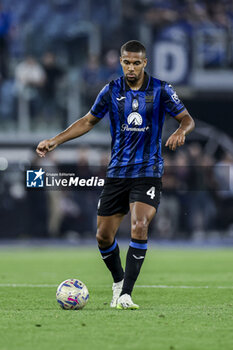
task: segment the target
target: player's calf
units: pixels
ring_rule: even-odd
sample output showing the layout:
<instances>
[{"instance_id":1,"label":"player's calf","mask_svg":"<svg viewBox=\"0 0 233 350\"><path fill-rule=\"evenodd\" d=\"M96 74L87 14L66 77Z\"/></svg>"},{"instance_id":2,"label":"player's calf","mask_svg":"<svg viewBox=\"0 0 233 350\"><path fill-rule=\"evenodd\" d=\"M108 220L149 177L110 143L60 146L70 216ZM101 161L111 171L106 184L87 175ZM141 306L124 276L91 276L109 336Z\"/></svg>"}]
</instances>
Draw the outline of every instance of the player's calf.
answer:
<instances>
[{"instance_id":1,"label":"player's calf","mask_svg":"<svg viewBox=\"0 0 233 350\"><path fill-rule=\"evenodd\" d=\"M123 280L124 276L124 272L122 266L120 256L120 252L118 244L116 240L114 238L114 242L109 246L104 248L99 248L102 258L105 264L111 273L113 278L114 283L117 283ZM117 287L114 296L114 289L113 292L113 299L117 299L119 296L121 291L122 285L121 283L121 288L119 289L117 285Z\"/></svg>"},{"instance_id":2,"label":"player's calf","mask_svg":"<svg viewBox=\"0 0 233 350\"><path fill-rule=\"evenodd\" d=\"M131 295L133 288L138 276L146 254L147 248L147 240L141 240L133 239L132 237L127 254L126 260L126 264L124 281L121 296L125 294L130 295Z\"/></svg>"}]
</instances>

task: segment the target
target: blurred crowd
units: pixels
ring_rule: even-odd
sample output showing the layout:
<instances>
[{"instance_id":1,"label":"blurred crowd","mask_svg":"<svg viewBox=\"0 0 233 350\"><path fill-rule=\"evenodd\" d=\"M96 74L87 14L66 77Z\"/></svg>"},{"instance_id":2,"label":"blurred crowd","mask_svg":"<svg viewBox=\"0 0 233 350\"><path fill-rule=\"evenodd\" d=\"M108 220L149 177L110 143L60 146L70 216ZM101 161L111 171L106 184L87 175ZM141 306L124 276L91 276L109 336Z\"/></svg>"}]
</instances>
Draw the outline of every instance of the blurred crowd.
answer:
<instances>
[{"instance_id":1,"label":"blurred crowd","mask_svg":"<svg viewBox=\"0 0 233 350\"><path fill-rule=\"evenodd\" d=\"M158 230L160 236L175 239L180 236L181 237L196 239L205 239L209 236L228 231L233 235L233 219L232 215L233 209L233 156L228 152L220 152L214 155L206 152L199 142L192 142L183 149L181 149L172 154L165 154L165 171L163 179L163 187L164 191L159 210L159 214L155 223L155 231Z\"/></svg>"},{"instance_id":2,"label":"blurred crowd","mask_svg":"<svg viewBox=\"0 0 233 350\"><path fill-rule=\"evenodd\" d=\"M104 84L122 73L119 63L119 49L122 43L133 38L141 39L142 28L149 28L152 34L152 40L162 39L188 42L194 40L204 67L224 68L233 66L233 4L231 0L176 0L172 1L152 0L134 0L102 1L66 0L36 1L0 0L0 122L3 128L8 125L12 129L12 121L19 125L18 120L21 116L21 129L34 128L53 127L55 130L57 121L59 128L67 124L70 104L68 93L74 89L72 97L79 94L82 102L78 112L81 113L90 108L98 92ZM87 42L94 39L87 33L91 30L98 34L100 41L95 50L87 46ZM202 38L195 40L197 33L201 33ZM75 70L79 70L79 74L75 76ZM26 127L29 119L30 127Z\"/></svg>"},{"instance_id":3,"label":"blurred crowd","mask_svg":"<svg viewBox=\"0 0 233 350\"><path fill-rule=\"evenodd\" d=\"M0 99L1 103L0 112L2 120L6 122L10 120L16 120L20 113L23 117L28 116L32 123L31 122L32 130L37 118L39 118L38 123L41 123L41 127L45 122L48 127L49 123L59 120L64 113L62 106L62 101L58 99L59 89L62 84L62 80L65 73L64 69L56 63L56 58L53 52L48 51L43 54L40 62L34 55L28 55L21 61L15 65L14 74L14 78L6 80L0 84ZM61 123L60 125L66 125Z\"/></svg>"},{"instance_id":4,"label":"blurred crowd","mask_svg":"<svg viewBox=\"0 0 233 350\"><path fill-rule=\"evenodd\" d=\"M192 27L214 26L224 28L227 30L232 30L233 16L232 18L233 10L233 5L231 0L219 0L215 1L209 0L169 0L165 2L162 0L138 0L134 1L135 6L131 6L131 0L126 0L124 3L124 14L125 18L133 21L133 17L153 26L157 29L171 24L184 22Z\"/></svg>"},{"instance_id":5,"label":"blurred crowd","mask_svg":"<svg viewBox=\"0 0 233 350\"><path fill-rule=\"evenodd\" d=\"M165 172L163 178L163 192L158 212L150 227L150 237L155 239L168 240L184 239L189 240L204 240L221 236L227 238L232 237L233 231L233 157L229 153L220 151L215 155L207 154L200 143L192 142L175 152L165 152L164 156L165 162ZM14 164L4 172L0 172L1 180L1 196L0 209L2 217L1 223L0 238L64 238L74 240L81 238L93 238L96 227L96 211L99 194L103 188L99 187L71 190L25 190L25 174L22 170L22 164ZM78 149L76 163L65 164L58 164L52 153L46 161L50 172L73 173L81 178L90 178L94 176L104 179L109 156L107 151L99 151L99 159L94 166L90 156L90 148ZM119 237L127 238L130 228L130 219L128 215L122 224L119 233ZM29 167L46 168L42 160L35 158Z\"/></svg>"}]
</instances>

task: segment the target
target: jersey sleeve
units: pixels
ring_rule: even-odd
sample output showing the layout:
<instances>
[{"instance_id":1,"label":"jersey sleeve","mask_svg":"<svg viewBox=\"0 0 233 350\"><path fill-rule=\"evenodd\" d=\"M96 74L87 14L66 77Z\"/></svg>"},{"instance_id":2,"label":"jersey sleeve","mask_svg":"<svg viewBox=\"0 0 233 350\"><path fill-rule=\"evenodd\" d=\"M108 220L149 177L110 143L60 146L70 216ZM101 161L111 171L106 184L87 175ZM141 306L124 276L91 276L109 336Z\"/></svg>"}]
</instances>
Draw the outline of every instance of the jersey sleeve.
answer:
<instances>
[{"instance_id":1,"label":"jersey sleeve","mask_svg":"<svg viewBox=\"0 0 233 350\"><path fill-rule=\"evenodd\" d=\"M185 108L184 104L181 101L178 96L176 92L171 85L165 82L162 82L161 91L161 101L163 105L165 110L169 115L174 117L183 111Z\"/></svg>"},{"instance_id":2,"label":"jersey sleeve","mask_svg":"<svg viewBox=\"0 0 233 350\"><path fill-rule=\"evenodd\" d=\"M101 119L102 118L103 118L108 111L109 109L109 96L110 98L109 91L109 84L108 84L104 86L104 87L100 92L97 97L90 111L91 114L96 117Z\"/></svg>"}]
</instances>

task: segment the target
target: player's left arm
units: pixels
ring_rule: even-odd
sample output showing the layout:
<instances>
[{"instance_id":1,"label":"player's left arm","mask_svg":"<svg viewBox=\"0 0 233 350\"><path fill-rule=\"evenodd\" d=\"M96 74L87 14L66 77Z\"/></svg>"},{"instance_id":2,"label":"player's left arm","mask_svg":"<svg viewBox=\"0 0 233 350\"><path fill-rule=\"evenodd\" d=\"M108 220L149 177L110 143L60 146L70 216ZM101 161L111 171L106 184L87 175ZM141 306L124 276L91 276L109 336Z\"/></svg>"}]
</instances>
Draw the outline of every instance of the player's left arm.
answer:
<instances>
[{"instance_id":1,"label":"player's left arm","mask_svg":"<svg viewBox=\"0 0 233 350\"><path fill-rule=\"evenodd\" d=\"M184 145L186 136L188 134L195 128L195 123L193 119L190 115L186 108L185 110L184 110L180 113L174 117L179 123L180 124L178 129L169 137L165 145L167 148L168 146L170 150L176 150L176 148L181 146Z\"/></svg>"}]
</instances>

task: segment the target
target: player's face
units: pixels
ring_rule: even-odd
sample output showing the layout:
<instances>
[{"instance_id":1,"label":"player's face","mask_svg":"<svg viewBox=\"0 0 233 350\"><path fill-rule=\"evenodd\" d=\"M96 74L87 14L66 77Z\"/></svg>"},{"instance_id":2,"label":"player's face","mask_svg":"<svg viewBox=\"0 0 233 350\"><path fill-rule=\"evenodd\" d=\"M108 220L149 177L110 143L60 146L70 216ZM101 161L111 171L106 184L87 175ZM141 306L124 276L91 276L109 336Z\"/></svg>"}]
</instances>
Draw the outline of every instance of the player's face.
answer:
<instances>
[{"instance_id":1,"label":"player's face","mask_svg":"<svg viewBox=\"0 0 233 350\"><path fill-rule=\"evenodd\" d=\"M144 74L144 68L146 67L147 61L147 60L142 52L133 52L123 51L121 58L120 56L120 61L123 71L125 77L128 82L132 84L136 84Z\"/></svg>"}]
</instances>

